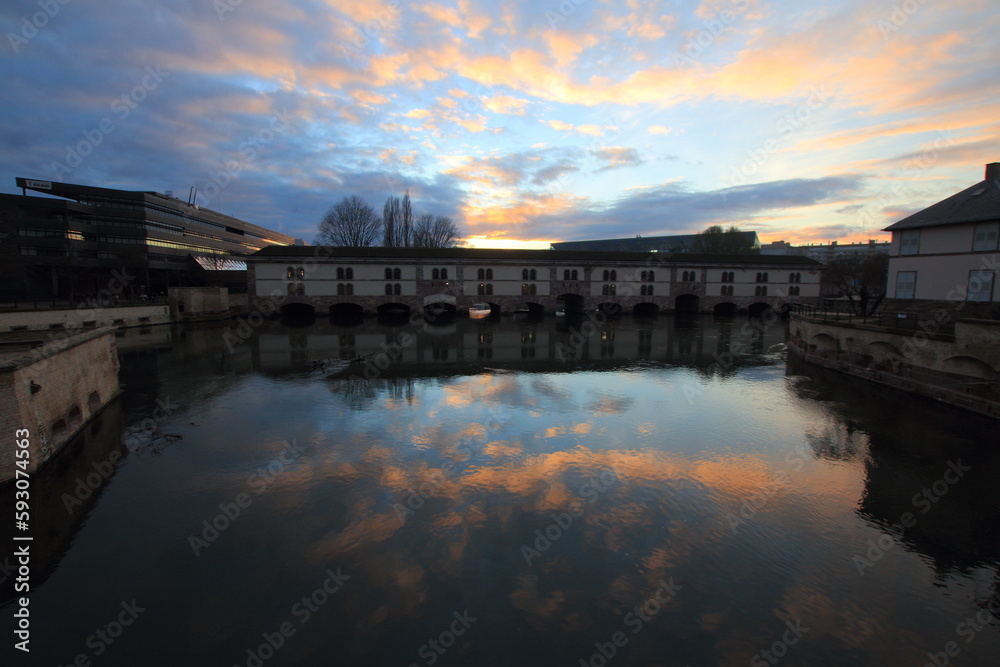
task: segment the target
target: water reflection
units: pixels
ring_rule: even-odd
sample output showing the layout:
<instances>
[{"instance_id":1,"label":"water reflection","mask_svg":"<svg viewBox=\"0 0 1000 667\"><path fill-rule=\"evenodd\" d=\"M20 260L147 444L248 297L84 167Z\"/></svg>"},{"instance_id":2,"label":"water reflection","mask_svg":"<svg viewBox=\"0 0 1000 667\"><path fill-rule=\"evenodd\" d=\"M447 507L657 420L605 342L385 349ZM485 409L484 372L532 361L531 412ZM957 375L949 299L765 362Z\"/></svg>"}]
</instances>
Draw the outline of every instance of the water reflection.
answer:
<instances>
[{"instance_id":1,"label":"water reflection","mask_svg":"<svg viewBox=\"0 0 1000 667\"><path fill-rule=\"evenodd\" d=\"M989 493L1000 462L981 445L986 423L912 405L842 378L784 364L784 326L761 327L746 319L625 318L609 321L462 320L425 330L367 322L349 328L320 323L292 330L269 322L232 350L224 343L228 328L175 330L171 341L123 351L125 429L153 414L165 395L173 409L156 426L181 438L153 455L127 457L53 577L34 594L42 661L56 665L85 650L85 639L121 600L140 599L148 614L114 644L113 664L247 664L264 637L287 621L295 631L265 665L428 665L579 665L622 632L614 661L632 665L746 665L758 660L792 627L809 628L781 657L784 665L921 664L955 637L955 626L996 591L997 527ZM933 485L956 457L972 468L902 535L891 532L922 487ZM294 605L340 568L348 580L304 619ZM961 649L969 664L990 664L1000 640L992 625ZM247 501L214 537L205 528L243 493ZM457 615L475 619L440 652L428 643L444 637ZM855 559L882 538L892 542L861 574ZM652 606L665 582L677 590ZM192 534L206 541L194 553Z\"/></svg>"}]
</instances>

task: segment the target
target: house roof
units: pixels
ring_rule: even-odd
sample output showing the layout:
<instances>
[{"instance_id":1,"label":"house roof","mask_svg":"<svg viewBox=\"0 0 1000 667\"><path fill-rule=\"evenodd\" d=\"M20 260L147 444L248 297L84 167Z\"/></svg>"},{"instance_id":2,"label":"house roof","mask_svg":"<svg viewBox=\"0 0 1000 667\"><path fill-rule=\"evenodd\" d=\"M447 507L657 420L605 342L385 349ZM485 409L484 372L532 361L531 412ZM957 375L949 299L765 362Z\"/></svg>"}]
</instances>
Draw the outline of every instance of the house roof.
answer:
<instances>
[{"instance_id":1,"label":"house roof","mask_svg":"<svg viewBox=\"0 0 1000 667\"><path fill-rule=\"evenodd\" d=\"M479 260L485 263L498 260L537 262L559 261L616 262L643 262L655 257L655 263L698 264L735 264L780 266L791 265L807 268L817 268L821 264L815 260L801 256L755 255L738 255L678 253L617 252L507 249L443 248L336 247L332 246L268 246L250 255L250 259L269 259L314 257L319 258L359 258L469 260Z\"/></svg>"},{"instance_id":2,"label":"house roof","mask_svg":"<svg viewBox=\"0 0 1000 667\"><path fill-rule=\"evenodd\" d=\"M925 227L987 221L1000 219L1000 179L993 178L984 180L956 194L896 222L882 231L893 231Z\"/></svg>"}]
</instances>

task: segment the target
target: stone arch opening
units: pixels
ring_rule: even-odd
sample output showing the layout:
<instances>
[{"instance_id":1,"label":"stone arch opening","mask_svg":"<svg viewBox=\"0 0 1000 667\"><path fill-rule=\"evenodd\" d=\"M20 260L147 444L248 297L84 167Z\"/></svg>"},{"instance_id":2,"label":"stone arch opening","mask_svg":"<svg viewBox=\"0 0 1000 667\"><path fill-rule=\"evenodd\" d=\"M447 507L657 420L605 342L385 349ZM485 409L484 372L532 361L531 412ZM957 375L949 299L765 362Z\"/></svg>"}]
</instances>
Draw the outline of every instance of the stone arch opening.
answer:
<instances>
[{"instance_id":1,"label":"stone arch opening","mask_svg":"<svg viewBox=\"0 0 1000 667\"><path fill-rule=\"evenodd\" d=\"M813 336L812 343L818 351L825 352L838 352L840 349L839 341L834 337L825 333L820 333Z\"/></svg>"},{"instance_id":2,"label":"stone arch opening","mask_svg":"<svg viewBox=\"0 0 1000 667\"><path fill-rule=\"evenodd\" d=\"M637 303L633 308L633 315L641 317L651 317L659 314L660 308L658 304L647 302Z\"/></svg>"},{"instance_id":3,"label":"stone arch opening","mask_svg":"<svg viewBox=\"0 0 1000 667\"><path fill-rule=\"evenodd\" d=\"M355 323L363 320L364 314L364 309L360 304L350 303L337 303L329 307L331 318L338 322L345 323Z\"/></svg>"},{"instance_id":4,"label":"stone arch opening","mask_svg":"<svg viewBox=\"0 0 1000 667\"><path fill-rule=\"evenodd\" d=\"M695 314L699 312L700 299L697 295L689 294L681 294L675 300L675 311L680 314Z\"/></svg>"},{"instance_id":5,"label":"stone arch opening","mask_svg":"<svg viewBox=\"0 0 1000 667\"><path fill-rule=\"evenodd\" d=\"M772 306L768 303L762 302L758 302L751 304L748 308L748 313L750 317L762 317L769 311L773 310Z\"/></svg>"},{"instance_id":6,"label":"stone arch opening","mask_svg":"<svg viewBox=\"0 0 1000 667\"><path fill-rule=\"evenodd\" d=\"M603 302L597 305L597 311L606 318L614 318L619 317L622 313L623 308L622 308L621 304L614 302Z\"/></svg>"},{"instance_id":7,"label":"stone arch opening","mask_svg":"<svg viewBox=\"0 0 1000 667\"><path fill-rule=\"evenodd\" d=\"M584 310L584 297L577 294L562 294L557 296L557 314L581 314Z\"/></svg>"},{"instance_id":8,"label":"stone arch opening","mask_svg":"<svg viewBox=\"0 0 1000 667\"><path fill-rule=\"evenodd\" d=\"M943 370L948 373L978 378L985 380L997 380L1000 376L996 370L987 363L977 358L969 356L956 356L945 359L943 363Z\"/></svg>"},{"instance_id":9,"label":"stone arch opening","mask_svg":"<svg viewBox=\"0 0 1000 667\"><path fill-rule=\"evenodd\" d=\"M714 305L713 314L718 317L734 317L738 311L738 307L735 303L729 302L725 302Z\"/></svg>"}]
</instances>

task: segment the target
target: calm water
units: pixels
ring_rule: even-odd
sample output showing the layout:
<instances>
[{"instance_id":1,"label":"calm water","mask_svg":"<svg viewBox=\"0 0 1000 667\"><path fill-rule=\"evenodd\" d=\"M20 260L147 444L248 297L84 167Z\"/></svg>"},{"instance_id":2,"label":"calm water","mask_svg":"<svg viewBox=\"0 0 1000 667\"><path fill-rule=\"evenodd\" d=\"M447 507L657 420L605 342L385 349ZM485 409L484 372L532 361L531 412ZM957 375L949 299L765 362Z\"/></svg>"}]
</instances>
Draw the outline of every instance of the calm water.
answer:
<instances>
[{"instance_id":1,"label":"calm water","mask_svg":"<svg viewBox=\"0 0 1000 667\"><path fill-rule=\"evenodd\" d=\"M135 329L119 340L125 395L88 428L86 441L68 451L34 481L35 549L31 663L37 665L280 665L899 665L1000 663L1000 525L996 491L1000 477L996 423L785 361L785 326L665 317L577 323L461 320L445 327L386 326L370 321L355 327L265 325L230 350L227 327ZM310 370L310 361L365 357L340 373ZM4 568L4 617L10 620L10 576ZM0 497L7 518L14 503L9 488ZM0 537L10 545L8 519Z\"/></svg>"}]
</instances>

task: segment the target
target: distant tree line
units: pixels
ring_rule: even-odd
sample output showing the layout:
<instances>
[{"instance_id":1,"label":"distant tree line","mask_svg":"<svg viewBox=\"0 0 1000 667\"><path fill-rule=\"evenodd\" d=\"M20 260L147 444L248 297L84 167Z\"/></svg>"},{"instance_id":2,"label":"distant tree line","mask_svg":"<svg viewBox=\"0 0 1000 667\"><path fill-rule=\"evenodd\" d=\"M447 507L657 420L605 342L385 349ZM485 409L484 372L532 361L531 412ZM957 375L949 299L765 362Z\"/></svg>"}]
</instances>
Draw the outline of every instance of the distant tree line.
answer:
<instances>
[{"instance_id":1,"label":"distant tree line","mask_svg":"<svg viewBox=\"0 0 1000 667\"><path fill-rule=\"evenodd\" d=\"M450 217L424 213L414 218L410 197L407 190L403 197L389 196L384 204L381 218L374 208L357 195L346 196L328 210L320 222L315 243L323 245L358 247L378 246L389 247L445 248L457 246L462 234Z\"/></svg>"}]
</instances>

